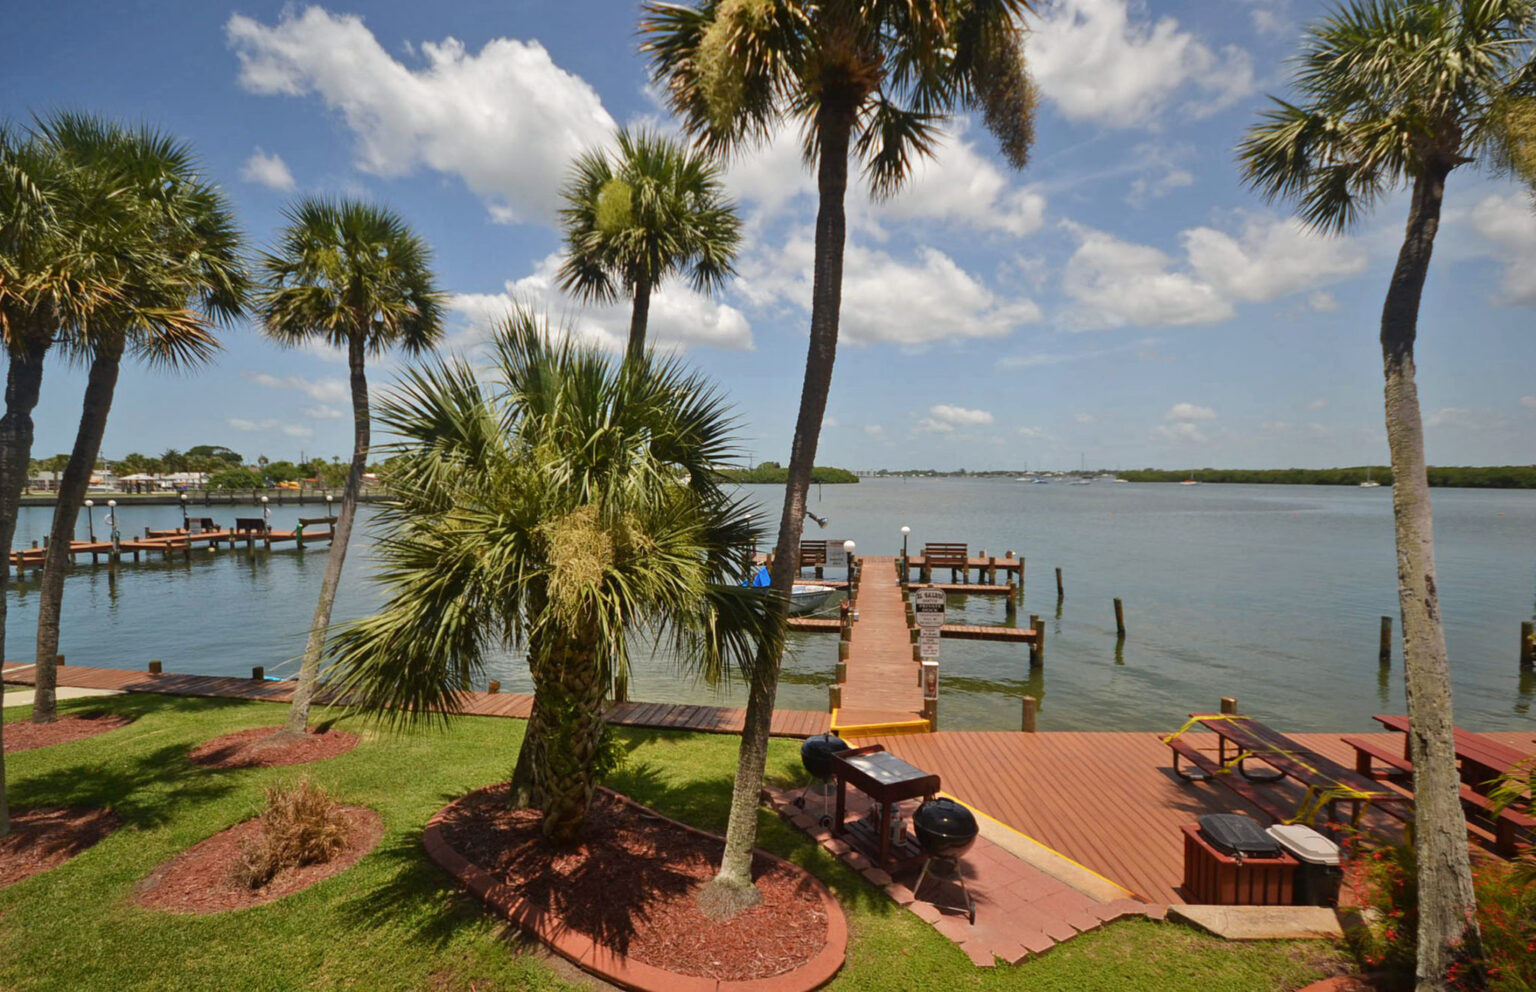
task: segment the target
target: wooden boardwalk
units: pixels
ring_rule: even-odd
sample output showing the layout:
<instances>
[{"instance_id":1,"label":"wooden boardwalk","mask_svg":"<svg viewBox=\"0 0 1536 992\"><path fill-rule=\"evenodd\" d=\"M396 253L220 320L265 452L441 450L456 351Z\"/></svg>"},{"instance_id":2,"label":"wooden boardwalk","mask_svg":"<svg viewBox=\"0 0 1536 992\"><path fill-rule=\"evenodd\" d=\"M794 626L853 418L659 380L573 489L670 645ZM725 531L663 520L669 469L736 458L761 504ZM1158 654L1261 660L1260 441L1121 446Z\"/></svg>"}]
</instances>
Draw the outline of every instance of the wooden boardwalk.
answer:
<instances>
[{"instance_id":1,"label":"wooden boardwalk","mask_svg":"<svg viewBox=\"0 0 1536 992\"><path fill-rule=\"evenodd\" d=\"M836 715L835 725L841 727L909 722L922 719L922 694L917 682L918 665L914 662L902 595L895 578L893 557L866 556L860 559L861 578L856 608L860 618L852 625L846 678L842 686L842 706Z\"/></svg>"},{"instance_id":2,"label":"wooden boardwalk","mask_svg":"<svg viewBox=\"0 0 1536 992\"><path fill-rule=\"evenodd\" d=\"M1256 812L1226 788L1213 783L1186 784L1170 772L1170 751L1157 734L1145 732L1059 732L1037 733L942 731L929 734L907 734L858 738L854 744L880 743L916 766L940 775L944 791L1152 902L1180 902L1183 851L1180 827L1209 812ZM1350 767L1353 751L1335 734L1309 733L1288 736ZM1494 733L1486 735L1529 754L1534 749L1530 733ZM1302 794L1292 783L1261 787L1294 806ZM1214 748L1214 735L1187 734L1183 739ZM1401 735L1378 734L1388 746L1401 748ZM1179 723L1170 718L1170 732Z\"/></svg>"},{"instance_id":3,"label":"wooden boardwalk","mask_svg":"<svg viewBox=\"0 0 1536 992\"><path fill-rule=\"evenodd\" d=\"M211 676L167 673L156 675L128 670L67 665L58 669L58 685L64 686L197 697L289 702L294 683L225 676ZM616 725L739 735L744 725L744 710L740 708L632 701L613 706L607 721ZM532 710L531 694L468 692L461 697L462 713L475 716L527 718ZM830 715L816 711L776 710L769 731L775 736L802 738L829 731ZM9 683L33 684L33 666L5 662L0 677Z\"/></svg>"},{"instance_id":4,"label":"wooden boardwalk","mask_svg":"<svg viewBox=\"0 0 1536 992\"><path fill-rule=\"evenodd\" d=\"M168 561L175 553L189 557L193 548L200 544L213 547L224 543L233 550L243 543L252 551L258 544L269 550L273 544L292 542L302 549L309 542L330 542L333 537L333 522L327 518L318 518L312 523L326 522L326 527L311 526L289 531L266 529L213 529L189 533L184 530L146 530L144 538L120 537L116 547L120 559L130 556L138 562L141 555L161 554ZM9 561L20 577L26 569L42 570L48 550L34 542L32 547L11 550ZM102 555L110 558L115 548L110 540L76 540L70 542L69 559L89 554L94 564Z\"/></svg>"}]
</instances>

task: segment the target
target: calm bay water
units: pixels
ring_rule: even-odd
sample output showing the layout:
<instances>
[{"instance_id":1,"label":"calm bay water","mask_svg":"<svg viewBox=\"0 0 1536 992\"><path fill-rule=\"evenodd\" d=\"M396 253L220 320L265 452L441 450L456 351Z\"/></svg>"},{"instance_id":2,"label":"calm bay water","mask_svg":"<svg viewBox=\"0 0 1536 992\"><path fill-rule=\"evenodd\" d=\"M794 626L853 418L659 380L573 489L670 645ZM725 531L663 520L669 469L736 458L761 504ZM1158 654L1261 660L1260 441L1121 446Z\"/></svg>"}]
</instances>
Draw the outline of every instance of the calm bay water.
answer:
<instances>
[{"instance_id":1,"label":"calm bay water","mask_svg":"<svg viewBox=\"0 0 1536 992\"><path fill-rule=\"evenodd\" d=\"M1237 695L1244 711L1295 731L1369 729L1371 713L1404 710L1400 641L1385 675L1376 661L1378 616L1397 613L1390 488L1113 484L1039 486L1003 480L878 480L811 491L811 509L830 524L805 536L854 539L863 554L898 554L905 523L914 554L924 541L964 541L998 556L1010 548L1027 556L1026 599L1019 612L1048 618L1047 665L1031 674L1023 647L983 642L944 642L941 723L949 729L1016 729L1021 694L1041 698L1041 729L1171 729L1191 710L1213 709L1220 695ZM112 578L104 565L77 567L67 582L60 649L73 664L141 669L149 658L162 658L168 671L245 675L256 664L277 675L295 671L328 552L288 547L270 552L194 551L192 561L128 563ZM1536 612L1536 491L1435 490L1437 559L1460 725L1485 730L1536 730L1536 678L1520 675L1515 658L1519 623ZM781 707L823 709L836 655L835 638L804 635L793 638L778 696ZM634 698L741 704L741 686L705 686L664 656L634 658ZM382 603L384 592L371 581L366 507L334 614L337 622L363 615ZM30 661L35 652L36 582L30 577L11 589L6 658ZM951 623L1004 623L1000 598L950 597ZM180 525L177 507L121 507L123 534ZM526 668L512 652L491 666L507 691L528 691ZM51 510L22 509L16 545L42 538ZM1125 599L1129 637L1118 650L1110 602ZM768 519L778 519L779 490L749 486ZM284 529L316 508L274 507L273 525ZM1058 604L1053 571L1064 571L1066 597ZM213 507L219 521L253 511Z\"/></svg>"}]
</instances>

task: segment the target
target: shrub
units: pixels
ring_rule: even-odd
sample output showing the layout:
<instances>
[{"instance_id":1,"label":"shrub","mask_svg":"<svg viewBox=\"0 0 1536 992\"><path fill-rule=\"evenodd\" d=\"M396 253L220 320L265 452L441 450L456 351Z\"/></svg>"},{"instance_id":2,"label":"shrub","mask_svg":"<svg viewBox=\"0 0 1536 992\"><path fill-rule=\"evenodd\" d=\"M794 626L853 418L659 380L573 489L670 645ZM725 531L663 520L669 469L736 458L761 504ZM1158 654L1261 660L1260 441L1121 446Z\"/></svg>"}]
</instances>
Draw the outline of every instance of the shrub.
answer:
<instances>
[{"instance_id":1,"label":"shrub","mask_svg":"<svg viewBox=\"0 0 1536 992\"><path fill-rule=\"evenodd\" d=\"M325 790L306 779L293 783L277 783L265 788L266 804L260 815L261 834L255 842L244 845L232 873L235 883L254 889L267 884L284 869L328 862L346 847L349 825L334 798Z\"/></svg>"},{"instance_id":2,"label":"shrub","mask_svg":"<svg viewBox=\"0 0 1536 992\"><path fill-rule=\"evenodd\" d=\"M1413 986L1417 933L1417 872L1412 846L1399 844L1359 850L1346 869L1346 879L1361 906L1377 911L1375 920L1350 935L1351 949L1365 969L1384 972L1409 989ZM1489 992L1536 992L1536 886L1536 860L1529 854L1513 864L1491 859L1474 860L1473 876L1483 948L1482 960L1465 962L1462 973L1478 967L1485 973Z\"/></svg>"}]
</instances>

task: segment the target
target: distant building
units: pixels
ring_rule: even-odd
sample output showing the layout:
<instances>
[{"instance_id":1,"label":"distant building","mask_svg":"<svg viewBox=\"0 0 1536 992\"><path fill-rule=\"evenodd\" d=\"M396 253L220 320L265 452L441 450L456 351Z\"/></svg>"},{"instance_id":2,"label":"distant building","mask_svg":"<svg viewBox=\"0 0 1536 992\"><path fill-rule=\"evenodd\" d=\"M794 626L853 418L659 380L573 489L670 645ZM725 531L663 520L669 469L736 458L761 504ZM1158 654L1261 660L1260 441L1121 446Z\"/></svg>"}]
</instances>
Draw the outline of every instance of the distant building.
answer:
<instances>
[{"instance_id":1,"label":"distant building","mask_svg":"<svg viewBox=\"0 0 1536 992\"><path fill-rule=\"evenodd\" d=\"M201 489L207 487L208 473L200 472L179 472L175 473L136 473L116 479L118 491L134 493L176 491L186 489Z\"/></svg>"}]
</instances>

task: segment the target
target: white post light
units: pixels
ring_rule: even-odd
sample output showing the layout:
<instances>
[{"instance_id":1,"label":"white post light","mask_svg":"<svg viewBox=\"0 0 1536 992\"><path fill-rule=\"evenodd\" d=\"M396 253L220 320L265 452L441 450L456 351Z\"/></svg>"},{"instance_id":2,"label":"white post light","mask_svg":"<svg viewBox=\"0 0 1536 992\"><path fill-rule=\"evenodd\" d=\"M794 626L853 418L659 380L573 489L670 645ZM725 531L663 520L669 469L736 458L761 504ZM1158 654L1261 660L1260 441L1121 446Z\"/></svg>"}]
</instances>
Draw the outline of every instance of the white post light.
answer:
<instances>
[{"instance_id":1,"label":"white post light","mask_svg":"<svg viewBox=\"0 0 1536 992\"><path fill-rule=\"evenodd\" d=\"M907 557L908 551L908 538L911 531L911 527L903 525L900 529L903 538L902 551L903 558Z\"/></svg>"},{"instance_id":2,"label":"white post light","mask_svg":"<svg viewBox=\"0 0 1536 992\"><path fill-rule=\"evenodd\" d=\"M83 501L88 513L88 539L93 543L95 542L94 531L94 523L93 514L94 500L88 498Z\"/></svg>"}]
</instances>

